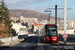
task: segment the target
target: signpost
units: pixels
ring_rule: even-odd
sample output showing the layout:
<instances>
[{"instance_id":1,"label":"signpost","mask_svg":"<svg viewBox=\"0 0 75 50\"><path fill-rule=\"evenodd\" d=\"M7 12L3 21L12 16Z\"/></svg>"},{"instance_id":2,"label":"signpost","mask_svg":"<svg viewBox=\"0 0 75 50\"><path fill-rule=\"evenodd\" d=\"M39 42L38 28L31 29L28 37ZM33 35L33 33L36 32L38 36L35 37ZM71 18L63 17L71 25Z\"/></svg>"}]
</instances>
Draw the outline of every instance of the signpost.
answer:
<instances>
[{"instance_id":1,"label":"signpost","mask_svg":"<svg viewBox=\"0 0 75 50\"><path fill-rule=\"evenodd\" d=\"M69 38L68 37L68 35L67 34L63 34L62 38L63 37L65 39Z\"/></svg>"}]
</instances>

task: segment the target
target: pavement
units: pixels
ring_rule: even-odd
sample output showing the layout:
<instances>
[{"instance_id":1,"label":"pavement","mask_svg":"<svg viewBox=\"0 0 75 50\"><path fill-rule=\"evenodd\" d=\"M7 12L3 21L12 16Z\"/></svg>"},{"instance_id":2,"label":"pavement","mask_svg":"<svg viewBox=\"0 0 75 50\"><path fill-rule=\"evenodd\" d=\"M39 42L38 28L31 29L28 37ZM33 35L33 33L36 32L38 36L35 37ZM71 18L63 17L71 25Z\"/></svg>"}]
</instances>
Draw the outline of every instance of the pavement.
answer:
<instances>
[{"instance_id":1,"label":"pavement","mask_svg":"<svg viewBox=\"0 0 75 50\"><path fill-rule=\"evenodd\" d=\"M73 42L66 42L66 44L64 44L64 41L59 41L60 44L67 45L75 45L75 43Z\"/></svg>"},{"instance_id":2,"label":"pavement","mask_svg":"<svg viewBox=\"0 0 75 50\"><path fill-rule=\"evenodd\" d=\"M14 46L18 44L25 39L15 39L17 40L7 42L1 45L0 44L0 48L3 47L9 47Z\"/></svg>"},{"instance_id":3,"label":"pavement","mask_svg":"<svg viewBox=\"0 0 75 50\"><path fill-rule=\"evenodd\" d=\"M18 44L14 46L8 47L0 48L0 50L35 50L37 46L37 40L38 36L32 36L30 37L23 40L25 41L22 41Z\"/></svg>"},{"instance_id":4,"label":"pavement","mask_svg":"<svg viewBox=\"0 0 75 50\"><path fill-rule=\"evenodd\" d=\"M27 38L31 36L35 36L37 34L28 34L28 36L24 37L25 35L21 35L19 36L24 36L19 38L21 39L12 40L14 41L5 42L4 44L0 45L0 47L2 47L11 46L9 47L14 46L18 44L22 41L24 41L24 38Z\"/></svg>"}]
</instances>

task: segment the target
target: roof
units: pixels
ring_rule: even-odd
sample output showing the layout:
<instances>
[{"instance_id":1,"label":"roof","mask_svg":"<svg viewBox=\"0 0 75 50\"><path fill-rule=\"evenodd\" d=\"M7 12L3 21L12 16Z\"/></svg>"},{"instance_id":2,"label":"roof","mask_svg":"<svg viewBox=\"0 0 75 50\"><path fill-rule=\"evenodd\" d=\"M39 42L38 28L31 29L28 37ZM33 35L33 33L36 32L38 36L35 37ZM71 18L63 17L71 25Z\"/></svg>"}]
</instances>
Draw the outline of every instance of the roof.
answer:
<instances>
[{"instance_id":1,"label":"roof","mask_svg":"<svg viewBox=\"0 0 75 50\"><path fill-rule=\"evenodd\" d=\"M55 24L45 24L48 26L58 26Z\"/></svg>"},{"instance_id":2,"label":"roof","mask_svg":"<svg viewBox=\"0 0 75 50\"><path fill-rule=\"evenodd\" d=\"M35 25L45 25L43 24L32 24Z\"/></svg>"}]
</instances>

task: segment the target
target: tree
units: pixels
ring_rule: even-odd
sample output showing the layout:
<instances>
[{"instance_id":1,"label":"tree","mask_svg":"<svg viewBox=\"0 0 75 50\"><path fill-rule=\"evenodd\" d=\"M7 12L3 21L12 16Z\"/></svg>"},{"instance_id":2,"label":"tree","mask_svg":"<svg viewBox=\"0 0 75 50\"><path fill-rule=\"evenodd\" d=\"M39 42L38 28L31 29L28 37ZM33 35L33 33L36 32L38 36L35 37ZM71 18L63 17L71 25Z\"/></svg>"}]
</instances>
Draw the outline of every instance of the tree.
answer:
<instances>
[{"instance_id":1,"label":"tree","mask_svg":"<svg viewBox=\"0 0 75 50\"><path fill-rule=\"evenodd\" d=\"M4 25L5 23L6 28L4 29L6 29L5 33L11 33L13 31L11 29L12 25L11 24L12 20L10 20L10 14L9 10L5 4L3 0L2 0L2 4L0 8L0 15L2 18L2 20L1 20Z\"/></svg>"}]
</instances>

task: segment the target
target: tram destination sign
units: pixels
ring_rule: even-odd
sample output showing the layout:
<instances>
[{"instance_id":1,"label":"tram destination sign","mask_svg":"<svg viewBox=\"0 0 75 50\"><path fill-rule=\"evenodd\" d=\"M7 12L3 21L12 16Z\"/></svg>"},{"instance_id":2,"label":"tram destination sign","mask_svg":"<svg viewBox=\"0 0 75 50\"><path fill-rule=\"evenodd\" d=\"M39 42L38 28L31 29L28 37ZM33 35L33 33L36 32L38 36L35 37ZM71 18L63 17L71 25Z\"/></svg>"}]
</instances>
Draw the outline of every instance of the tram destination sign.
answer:
<instances>
[{"instance_id":1,"label":"tram destination sign","mask_svg":"<svg viewBox=\"0 0 75 50\"><path fill-rule=\"evenodd\" d=\"M47 26L47 28L55 28L55 26Z\"/></svg>"}]
</instances>

